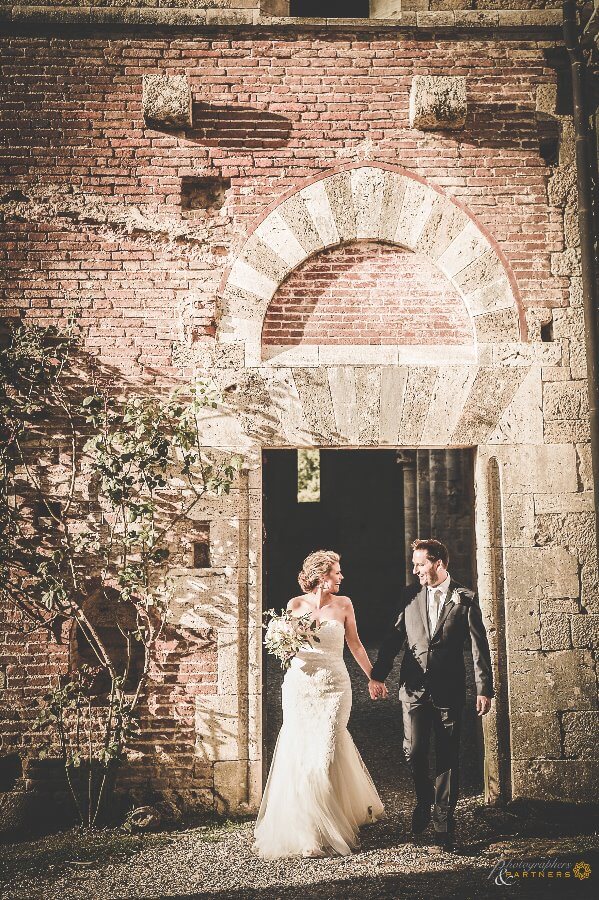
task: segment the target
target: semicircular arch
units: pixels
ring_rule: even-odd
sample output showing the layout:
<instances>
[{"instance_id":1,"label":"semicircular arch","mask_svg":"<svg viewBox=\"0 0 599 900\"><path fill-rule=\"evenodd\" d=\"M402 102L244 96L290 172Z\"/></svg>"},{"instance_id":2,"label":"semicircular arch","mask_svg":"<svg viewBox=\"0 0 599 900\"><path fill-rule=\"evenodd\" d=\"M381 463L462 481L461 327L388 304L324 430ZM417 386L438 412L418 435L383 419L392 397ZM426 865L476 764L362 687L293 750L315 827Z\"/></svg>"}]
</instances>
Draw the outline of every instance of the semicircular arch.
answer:
<instances>
[{"instance_id":1,"label":"semicircular arch","mask_svg":"<svg viewBox=\"0 0 599 900\"><path fill-rule=\"evenodd\" d=\"M526 340L526 325L513 273L494 239L463 205L420 177L404 169L372 164L352 164L342 169L322 174L272 205L253 228L225 277L221 292L221 314L216 340L245 344L245 365L260 366L262 324L270 301L284 280L309 257L331 247L364 240L393 244L425 256L445 276L462 298L472 322L476 345Z\"/></svg>"}]
</instances>

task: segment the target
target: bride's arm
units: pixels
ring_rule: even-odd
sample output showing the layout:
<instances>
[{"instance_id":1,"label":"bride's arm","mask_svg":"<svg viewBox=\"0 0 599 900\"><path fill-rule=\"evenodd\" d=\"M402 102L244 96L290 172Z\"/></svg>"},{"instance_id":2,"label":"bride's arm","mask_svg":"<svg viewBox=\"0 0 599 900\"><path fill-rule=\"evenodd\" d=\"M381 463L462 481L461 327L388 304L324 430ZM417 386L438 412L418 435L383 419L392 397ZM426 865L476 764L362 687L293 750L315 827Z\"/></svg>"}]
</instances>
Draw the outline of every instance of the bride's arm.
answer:
<instances>
[{"instance_id":1,"label":"bride's arm","mask_svg":"<svg viewBox=\"0 0 599 900\"><path fill-rule=\"evenodd\" d=\"M355 615L352 602L349 598L346 598L345 619L345 639L350 650L356 661L370 681L371 678L372 665L365 649L360 640L357 630Z\"/></svg>"}]
</instances>

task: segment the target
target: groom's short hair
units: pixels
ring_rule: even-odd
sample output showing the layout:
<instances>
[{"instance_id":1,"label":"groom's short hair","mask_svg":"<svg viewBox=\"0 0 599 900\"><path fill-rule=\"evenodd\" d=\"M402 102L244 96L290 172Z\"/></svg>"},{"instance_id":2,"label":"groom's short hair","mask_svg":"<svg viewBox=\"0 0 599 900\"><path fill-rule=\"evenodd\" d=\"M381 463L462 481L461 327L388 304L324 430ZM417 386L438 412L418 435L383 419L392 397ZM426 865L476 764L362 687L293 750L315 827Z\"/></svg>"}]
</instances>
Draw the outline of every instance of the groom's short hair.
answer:
<instances>
[{"instance_id":1,"label":"groom's short hair","mask_svg":"<svg viewBox=\"0 0 599 900\"><path fill-rule=\"evenodd\" d=\"M423 550L426 552L428 559L434 562L441 561L444 567L447 567L449 559L449 552L447 547L440 541L432 539L417 539L411 543L412 550Z\"/></svg>"}]
</instances>

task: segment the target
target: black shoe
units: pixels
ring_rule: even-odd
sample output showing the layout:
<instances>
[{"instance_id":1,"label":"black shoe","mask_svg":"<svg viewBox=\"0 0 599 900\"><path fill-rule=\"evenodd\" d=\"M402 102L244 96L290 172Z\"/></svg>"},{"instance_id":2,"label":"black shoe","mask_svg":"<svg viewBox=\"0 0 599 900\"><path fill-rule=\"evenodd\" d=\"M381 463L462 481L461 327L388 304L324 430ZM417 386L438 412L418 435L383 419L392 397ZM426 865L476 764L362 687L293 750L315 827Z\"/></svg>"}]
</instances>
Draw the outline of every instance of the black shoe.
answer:
<instances>
[{"instance_id":1,"label":"black shoe","mask_svg":"<svg viewBox=\"0 0 599 900\"><path fill-rule=\"evenodd\" d=\"M455 834L454 830L450 830L446 831L435 831L434 842L436 846L438 846L447 851L452 851L455 847Z\"/></svg>"},{"instance_id":2,"label":"black shoe","mask_svg":"<svg viewBox=\"0 0 599 900\"><path fill-rule=\"evenodd\" d=\"M431 820L432 814L431 804L417 803L413 811L412 818L412 835L421 835L426 829Z\"/></svg>"}]
</instances>

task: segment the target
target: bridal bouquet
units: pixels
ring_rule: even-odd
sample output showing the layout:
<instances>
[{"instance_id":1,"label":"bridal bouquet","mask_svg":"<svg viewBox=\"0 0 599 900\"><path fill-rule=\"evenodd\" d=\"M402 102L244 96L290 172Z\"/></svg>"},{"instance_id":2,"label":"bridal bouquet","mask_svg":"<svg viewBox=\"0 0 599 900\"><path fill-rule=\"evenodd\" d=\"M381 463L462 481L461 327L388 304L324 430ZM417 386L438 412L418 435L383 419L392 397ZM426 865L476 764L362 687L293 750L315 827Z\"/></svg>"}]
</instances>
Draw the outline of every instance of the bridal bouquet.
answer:
<instances>
[{"instance_id":1,"label":"bridal bouquet","mask_svg":"<svg viewBox=\"0 0 599 900\"><path fill-rule=\"evenodd\" d=\"M278 614L272 609L265 612L264 616L270 618L265 624L266 632L264 642L266 649L279 660L284 670L288 668L293 658L301 648L312 646L314 642L319 643L320 639L316 636L320 628L320 624L311 619L310 612L298 617L291 614L287 609Z\"/></svg>"}]
</instances>

